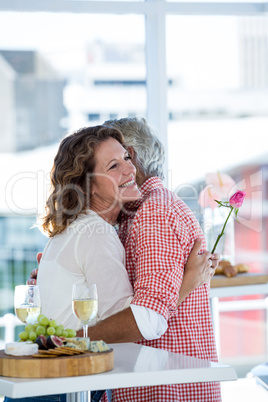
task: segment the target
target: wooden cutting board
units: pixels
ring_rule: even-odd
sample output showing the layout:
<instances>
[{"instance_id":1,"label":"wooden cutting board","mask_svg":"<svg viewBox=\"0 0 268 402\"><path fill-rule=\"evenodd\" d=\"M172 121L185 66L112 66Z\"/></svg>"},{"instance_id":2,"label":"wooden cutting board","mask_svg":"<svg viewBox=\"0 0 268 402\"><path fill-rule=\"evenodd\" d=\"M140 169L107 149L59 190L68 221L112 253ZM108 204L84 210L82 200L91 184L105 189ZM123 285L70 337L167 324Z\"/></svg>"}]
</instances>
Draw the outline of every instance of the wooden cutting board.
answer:
<instances>
[{"instance_id":1,"label":"wooden cutting board","mask_svg":"<svg viewBox=\"0 0 268 402\"><path fill-rule=\"evenodd\" d=\"M27 356L13 356L5 354L4 350L0 350L0 376L23 378L52 378L61 377L80 376L100 373L112 370L114 367L114 353L111 348L109 351L96 353L89 352L79 355L54 357L52 358L43 358Z\"/></svg>"},{"instance_id":2,"label":"wooden cutting board","mask_svg":"<svg viewBox=\"0 0 268 402\"><path fill-rule=\"evenodd\" d=\"M223 287L232 286L241 286L257 284L263 284L268 283L268 275L266 274L248 273L240 273L235 276L230 278L225 276L226 275L216 275L212 278L211 283L211 288Z\"/></svg>"}]
</instances>

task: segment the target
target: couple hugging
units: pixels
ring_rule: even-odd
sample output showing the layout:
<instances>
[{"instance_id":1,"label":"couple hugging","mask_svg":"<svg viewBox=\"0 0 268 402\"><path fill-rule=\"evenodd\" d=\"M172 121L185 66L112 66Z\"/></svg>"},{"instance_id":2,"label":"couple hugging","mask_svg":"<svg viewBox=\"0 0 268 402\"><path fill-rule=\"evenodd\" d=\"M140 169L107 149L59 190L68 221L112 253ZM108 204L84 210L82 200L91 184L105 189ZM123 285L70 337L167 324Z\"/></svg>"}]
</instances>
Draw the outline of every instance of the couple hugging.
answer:
<instances>
[{"instance_id":1,"label":"couple hugging","mask_svg":"<svg viewBox=\"0 0 268 402\"><path fill-rule=\"evenodd\" d=\"M219 260L219 255L205 251L204 236L194 215L181 199L165 188L162 182L163 176L164 149L144 119L126 118L106 122L100 126L84 128L64 138L59 147L51 173L51 192L46 205L46 212L41 225L50 238L41 258L38 272L37 283L40 287L43 314L54 318L59 324L80 331L80 322L73 316L71 306L71 294L73 282L97 283L99 304L97 324L89 328L89 337L93 340L103 340L108 343L125 342L138 342L145 345L217 362L217 356L209 302L209 284ZM193 383L189 384L171 385L113 390L112 401L153 402L191 402L221 402L219 383ZM36 283L33 272L27 283ZM109 398L104 394L102 400Z\"/></svg>"}]
</instances>

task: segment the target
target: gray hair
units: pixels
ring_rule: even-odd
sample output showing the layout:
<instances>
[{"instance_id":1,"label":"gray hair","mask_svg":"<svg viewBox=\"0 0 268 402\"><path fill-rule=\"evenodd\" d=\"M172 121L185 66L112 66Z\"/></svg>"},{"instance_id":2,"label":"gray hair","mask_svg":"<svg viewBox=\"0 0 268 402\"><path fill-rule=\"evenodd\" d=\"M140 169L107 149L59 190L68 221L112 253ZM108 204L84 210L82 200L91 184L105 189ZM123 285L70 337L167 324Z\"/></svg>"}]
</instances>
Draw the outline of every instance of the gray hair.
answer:
<instances>
[{"instance_id":1,"label":"gray hair","mask_svg":"<svg viewBox=\"0 0 268 402\"><path fill-rule=\"evenodd\" d=\"M124 142L127 147L132 147L135 151L139 169L141 170L146 177L156 176L163 180L164 178L164 171L165 151L162 144L155 134L154 134L144 118L137 118L135 117L131 118L124 118L117 120L108 120L103 124L120 130L124 137Z\"/></svg>"}]
</instances>

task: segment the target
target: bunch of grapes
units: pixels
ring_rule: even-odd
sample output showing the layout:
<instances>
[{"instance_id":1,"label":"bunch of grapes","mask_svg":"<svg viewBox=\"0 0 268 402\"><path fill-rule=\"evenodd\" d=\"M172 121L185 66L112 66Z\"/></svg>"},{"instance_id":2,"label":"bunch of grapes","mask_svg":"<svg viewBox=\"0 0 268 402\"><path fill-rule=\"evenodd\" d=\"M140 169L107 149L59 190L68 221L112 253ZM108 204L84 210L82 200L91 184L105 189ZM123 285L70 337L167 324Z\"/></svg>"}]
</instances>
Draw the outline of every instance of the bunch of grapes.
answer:
<instances>
[{"instance_id":1,"label":"bunch of grapes","mask_svg":"<svg viewBox=\"0 0 268 402\"><path fill-rule=\"evenodd\" d=\"M67 338L71 338L76 336L76 332L72 329L64 329L64 325L57 325L56 321L52 319L50 321L44 314L40 314L37 319L37 323L31 324L27 324L24 331L19 333L19 337L21 341L35 341L39 335L49 336L53 335L60 336Z\"/></svg>"}]
</instances>

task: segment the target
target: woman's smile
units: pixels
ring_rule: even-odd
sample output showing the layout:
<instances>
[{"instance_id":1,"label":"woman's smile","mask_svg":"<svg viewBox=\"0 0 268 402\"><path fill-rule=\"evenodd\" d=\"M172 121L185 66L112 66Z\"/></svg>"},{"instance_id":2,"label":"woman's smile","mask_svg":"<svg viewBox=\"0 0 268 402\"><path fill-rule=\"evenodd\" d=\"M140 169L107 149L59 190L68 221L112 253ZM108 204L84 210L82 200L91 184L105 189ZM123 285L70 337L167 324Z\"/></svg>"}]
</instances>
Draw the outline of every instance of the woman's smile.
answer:
<instances>
[{"instance_id":1,"label":"woman's smile","mask_svg":"<svg viewBox=\"0 0 268 402\"><path fill-rule=\"evenodd\" d=\"M101 143L95 151L95 160L96 162L94 170L91 199L91 208L101 215L112 215L116 213L118 214L124 203L137 200L141 196L135 179L136 169L132 162L127 150L116 140L114 138L110 138L102 143Z\"/></svg>"},{"instance_id":2,"label":"woman's smile","mask_svg":"<svg viewBox=\"0 0 268 402\"><path fill-rule=\"evenodd\" d=\"M133 179L131 180L130 180L126 182L119 186L120 187L126 187L133 186L133 185L137 186L137 185L134 179Z\"/></svg>"}]
</instances>

